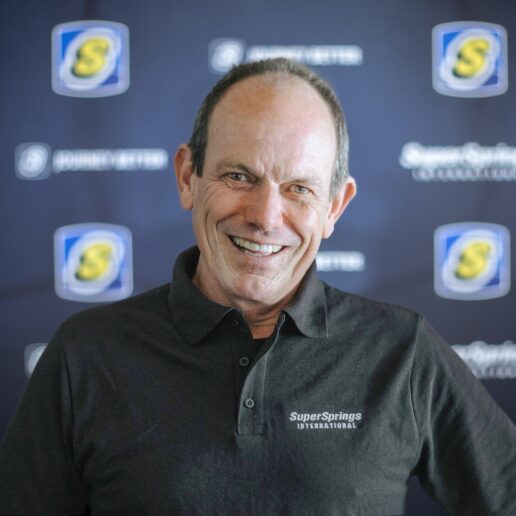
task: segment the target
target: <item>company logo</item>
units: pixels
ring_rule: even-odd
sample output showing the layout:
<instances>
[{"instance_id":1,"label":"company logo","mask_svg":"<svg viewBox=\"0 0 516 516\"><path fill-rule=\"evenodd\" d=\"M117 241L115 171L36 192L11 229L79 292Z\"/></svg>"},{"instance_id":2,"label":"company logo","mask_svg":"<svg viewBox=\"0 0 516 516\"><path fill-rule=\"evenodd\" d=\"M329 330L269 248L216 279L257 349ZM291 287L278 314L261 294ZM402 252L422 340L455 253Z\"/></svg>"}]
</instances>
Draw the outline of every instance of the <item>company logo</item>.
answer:
<instances>
[{"instance_id":1,"label":"company logo","mask_svg":"<svg viewBox=\"0 0 516 516\"><path fill-rule=\"evenodd\" d=\"M328 412L306 413L291 412L289 416L289 421L295 423L296 430L325 430L334 429L338 430L347 429L355 429L360 428L364 415L360 412Z\"/></svg>"},{"instance_id":2,"label":"company logo","mask_svg":"<svg viewBox=\"0 0 516 516\"><path fill-rule=\"evenodd\" d=\"M46 179L53 173L58 174L64 172L115 171L147 171L168 170L169 156L167 150L158 148L152 149L59 149L54 151L45 143L25 143L17 146L15 151L16 175L21 179Z\"/></svg>"},{"instance_id":3,"label":"company logo","mask_svg":"<svg viewBox=\"0 0 516 516\"><path fill-rule=\"evenodd\" d=\"M26 372L27 378L31 376L37 364L47 345L46 343L34 343L26 346L24 352L25 374Z\"/></svg>"},{"instance_id":4,"label":"company logo","mask_svg":"<svg viewBox=\"0 0 516 516\"><path fill-rule=\"evenodd\" d=\"M461 146L425 146L416 142L409 142L402 147L399 162L402 167L411 170L413 179L419 182L433 182L437 181L446 182L503 182L516 181L516 147L500 143L494 146L482 146L473 142L467 143Z\"/></svg>"},{"instance_id":5,"label":"company logo","mask_svg":"<svg viewBox=\"0 0 516 516\"><path fill-rule=\"evenodd\" d=\"M128 297L131 293L133 288L132 269L132 240L130 230L122 226L107 224L78 224L61 227L55 231L54 238L55 275L55 289L58 296L65 299L86 302L111 301Z\"/></svg>"},{"instance_id":6,"label":"company logo","mask_svg":"<svg viewBox=\"0 0 516 516\"><path fill-rule=\"evenodd\" d=\"M361 48L355 45L316 45L308 46L300 45L280 46L276 45L268 46L260 45L248 46L243 40L230 38L221 38L209 42L209 68L214 73L223 74L229 71L232 67L244 62L250 62L272 58L283 57L298 61L313 66L346 66L361 65L363 61L363 52Z\"/></svg>"},{"instance_id":7,"label":"company logo","mask_svg":"<svg viewBox=\"0 0 516 516\"><path fill-rule=\"evenodd\" d=\"M243 62L245 56L246 48L245 42L238 39L231 39L223 38L214 40L209 45L209 62L210 70L215 73L225 73L235 66Z\"/></svg>"},{"instance_id":8,"label":"company logo","mask_svg":"<svg viewBox=\"0 0 516 516\"><path fill-rule=\"evenodd\" d=\"M51 150L49 146L43 143L24 143L17 146L15 150L15 170L16 174L20 179L35 180L45 179L51 175Z\"/></svg>"},{"instance_id":9,"label":"company logo","mask_svg":"<svg viewBox=\"0 0 516 516\"><path fill-rule=\"evenodd\" d=\"M501 26L488 23L474 22L454 22L436 25L432 31L433 45L433 87L439 93L452 96L467 97L483 97L504 94L508 87L507 58L507 37L505 29Z\"/></svg>"},{"instance_id":10,"label":"company logo","mask_svg":"<svg viewBox=\"0 0 516 516\"><path fill-rule=\"evenodd\" d=\"M509 230L501 225L482 223L459 223L446 225L437 228L434 235L435 255L434 287L437 294L442 297L461 300L479 300L495 298L506 295L510 289L510 265L509 261L510 245Z\"/></svg>"},{"instance_id":11,"label":"company logo","mask_svg":"<svg viewBox=\"0 0 516 516\"><path fill-rule=\"evenodd\" d=\"M516 344L508 340L502 344L488 344L482 341L476 341L468 345L453 345L452 347L456 353L460 356L478 378L485 379L516 379Z\"/></svg>"},{"instance_id":12,"label":"company logo","mask_svg":"<svg viewBox=\"0 0 516 516\"><path fill-rule=\"evenodd\" d=\"M319 251L316 257L317 270L327 272L333 271L346 272L360 272L365 270L365 257L361 252L353 251Z\"/></svg>"},{"instance_id":13,"label":"company logo","mask_svg":"<svg viewBox=\"0 0 516 516\"><path fill-rule=\"evenodd\" d=\"M75 21L55 26L52 32L52 87L55 93L62 95L78 97L100 97L114 95L122 93L129 87L129 45L128 28L120 23L101 21Z\"/></svg>"}]
</instances>

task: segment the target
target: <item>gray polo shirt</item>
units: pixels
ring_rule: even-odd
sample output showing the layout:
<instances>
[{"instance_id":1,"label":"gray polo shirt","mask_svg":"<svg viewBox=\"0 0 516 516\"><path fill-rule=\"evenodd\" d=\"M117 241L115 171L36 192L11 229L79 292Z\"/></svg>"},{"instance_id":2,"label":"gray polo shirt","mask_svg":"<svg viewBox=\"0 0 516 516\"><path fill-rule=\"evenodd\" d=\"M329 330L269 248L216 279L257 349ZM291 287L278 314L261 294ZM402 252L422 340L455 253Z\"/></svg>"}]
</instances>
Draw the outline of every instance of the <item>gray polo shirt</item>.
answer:
<instances>
[{"instance_id":1,"label":"gray polo shirt","mask_svg":"<svg viewBox=\"0 0 516 516\"><path fill-rule=\"evenodd\" d=\"M167 285L128 300L87 310L64 323L41 357L0 451L0 514L187 515L370 515L402 514L408 477L418 475L425 489L454 515L516 515L516 429L452 350L419 315L402 308L379 303L336 290L319 281L312 265L291 305L280 316L273 335L260 344L255 343L241 312L209 301L191 284L199 253L195 247L178 257L171 286Z\"/></svg>"}]
</instances>

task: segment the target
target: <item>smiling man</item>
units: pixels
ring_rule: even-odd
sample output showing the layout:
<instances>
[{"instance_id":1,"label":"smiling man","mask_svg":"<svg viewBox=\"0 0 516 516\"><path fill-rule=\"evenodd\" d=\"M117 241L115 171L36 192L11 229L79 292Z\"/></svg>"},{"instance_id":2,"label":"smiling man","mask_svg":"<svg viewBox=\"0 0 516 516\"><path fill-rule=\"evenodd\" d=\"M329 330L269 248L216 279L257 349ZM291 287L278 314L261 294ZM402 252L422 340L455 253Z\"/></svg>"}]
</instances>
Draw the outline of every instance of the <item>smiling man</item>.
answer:
<instances>
[{"instance_id":1,"label":"smiling man","mask_svg":"<svg viewBox=\"0 0 516 516\"><path fill-rule=\"evenodd\" d=\"M295 75L277 72L250 76L243 79L224 95L211 114L203 163L194 165L192 146L182 145L176 156L176 169L182 207L193 211L193 224L200 255L193 282L209 299L241 310L254 337L268 337L272 332L279 313L290 302L307 270L314 261L321 239L331 235L335 223L355 193L355 182L340 171L339 184L332 184L337 154L336 118L325 100L306 80Z\"/></svg>"},{"instance_id":2,"label":"smiling man","mask_svg":"<svg viewBox=\"0 0 516 516\"><path fill-rule=\"evenodd\" d=\"M333 90L309 69L283 58L238 66L216 84L199 110L190 143L179 146L175 163L181 205L191 211L197 246L182 253L176 261L172 283L125 301L84 311L63 324L41 358L0 451L0 514L183 515L403 515L407 480L416 474L426 490L454 515L516 515L516 429L458 357L420 315L403 308L382 304L334 289L317 279L314 260L322 238L327 238L357 190L347 171L347 136L342 112Z\"/></svg>"}]
</instances>

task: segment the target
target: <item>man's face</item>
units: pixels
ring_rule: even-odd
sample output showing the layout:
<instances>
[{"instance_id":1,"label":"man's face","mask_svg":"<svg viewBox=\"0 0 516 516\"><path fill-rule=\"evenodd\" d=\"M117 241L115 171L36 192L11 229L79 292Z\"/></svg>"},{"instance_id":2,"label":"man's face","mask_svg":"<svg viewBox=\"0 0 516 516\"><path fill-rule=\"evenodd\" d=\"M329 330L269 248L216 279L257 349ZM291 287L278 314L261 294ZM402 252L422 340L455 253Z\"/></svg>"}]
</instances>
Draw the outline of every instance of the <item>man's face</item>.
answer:
<instances>
[{"instance_id":1,"label":"man's face","mask_svg":"<svg viewBox=\"0 0 516 516\"><path fill-rule=\"evenodd\" d=\"M257 76L242 81L231 87L213 111L209 126L208 139L202 176L198 177L190 169L189 156L185 156L178 170L178 179L183 207L193 210L193 227L201 254L195 278L197 284L210 299L232 307L245 302L255 302L271 306L292 295L315 257L321 241L332 233L334 223L352 196L344 192L330 199L330 184L336 151L336 137L332 116L324 100L305 82L296 78L281 81ZM188 154L190 149L183 147L183 154Z\"/></svg>"}]
</instances>

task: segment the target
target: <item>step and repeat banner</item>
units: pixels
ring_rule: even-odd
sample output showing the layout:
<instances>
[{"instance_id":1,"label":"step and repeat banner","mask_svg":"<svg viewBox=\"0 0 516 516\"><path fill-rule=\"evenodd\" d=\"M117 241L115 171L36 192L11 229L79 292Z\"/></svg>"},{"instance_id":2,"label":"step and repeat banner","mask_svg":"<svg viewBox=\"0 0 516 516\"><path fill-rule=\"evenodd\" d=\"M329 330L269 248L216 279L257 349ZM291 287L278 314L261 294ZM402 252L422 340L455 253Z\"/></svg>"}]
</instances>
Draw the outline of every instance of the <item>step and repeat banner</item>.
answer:
<instances>
[{"instance_id":1,"label":"step and repeat banner","mask_svg":"<svg viewBox=\"0 0 516 516\"><path fill-rule=\"evenodd\" d=\"M0 438L6 429L36 362L61 321L91 305L122 299L170 281L173 260L182 249L193 244L190 216L179 207L172 166L175 148L188 140L197 108L212 85L236 63L283 55L310 65L334 86L346 113L351 142L350 169L358 184L358 194L329 240L325 241L316 260L321 278L336 287L387 302L408 306L425 314L515 422L516 413L516 293L511 284L511 241L516 230L516 158L515 85L511 85L516 25L516 5L500 0L488 2L373 1L194 2L191 6L175 1L55 1L4 0L0 5L1 36L0 129L2 261L0 375ZM410 486L406 514L443 514L414 481Z\"/></svg>"}]
</instances>

